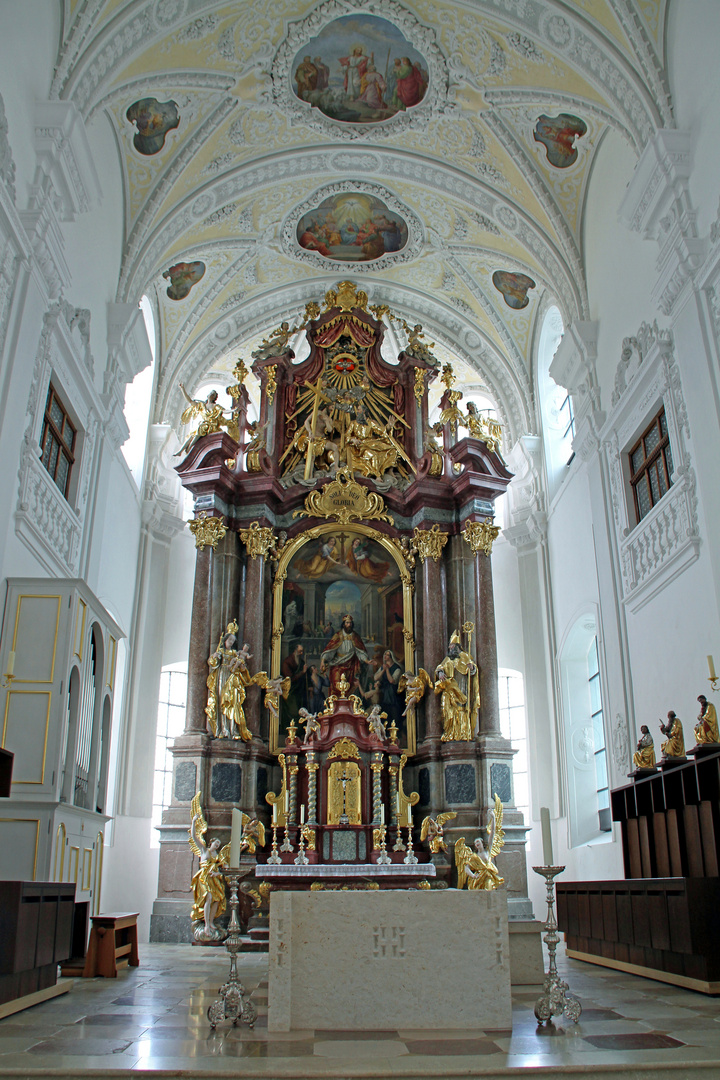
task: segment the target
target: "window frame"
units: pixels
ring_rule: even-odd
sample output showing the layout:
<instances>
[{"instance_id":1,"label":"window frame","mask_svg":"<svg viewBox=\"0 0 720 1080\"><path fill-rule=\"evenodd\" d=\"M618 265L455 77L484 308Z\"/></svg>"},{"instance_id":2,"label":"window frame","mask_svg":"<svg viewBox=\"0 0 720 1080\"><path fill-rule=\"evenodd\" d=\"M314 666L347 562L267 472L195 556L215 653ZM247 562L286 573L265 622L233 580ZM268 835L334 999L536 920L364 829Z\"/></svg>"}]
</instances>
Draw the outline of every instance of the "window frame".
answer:
<instances>
[{"instance_id":1,"label":"window frame","mask_svg":"<svg viewBox=\"0 0 720 1080\"><path fill-rule=\"evenodd\" d=\"M53 482L65 499L69 501L69 492L72 475L76 460L75 452L79 433L78 426L71 416L52 380L49 381L39 444L40 448L40 461ZM59 447L52 470L49 461L45 461L46 441L48 438ZM61 456L68 462L64 485L59 485L57 477ZM55 402L62 413L62 424L59 429L52 415L52 407ZM63 434L68 426L72 432L72 440L69 448Z\"/></svg>"},{"instance_id":2,"label":"window frame","mask_svg":"<svg viewBox=\"0 0 720 1080\"><path fill-rule=\"evenodd\" d=\"M632 493L637 526L646 517L672 487L672 469L668 467L667 455L669 450L671 465L674 469L674 461L669 434L669 426L664 403L662 403L652 420L630 447L627 453L629 473L629 481ZM656 468L661 461L666 486L656 500L650 478L652 470ZM641 512L637 489L644 480L650 501L649 507L643 514ZM658 434L658 442L648 454L645 441L655 429ZM643 453L643 461L637 470L633 470L633 457L640 448ZM661 420L664 420L665 435L662 430Z\"/></svg>"}]
</instances>

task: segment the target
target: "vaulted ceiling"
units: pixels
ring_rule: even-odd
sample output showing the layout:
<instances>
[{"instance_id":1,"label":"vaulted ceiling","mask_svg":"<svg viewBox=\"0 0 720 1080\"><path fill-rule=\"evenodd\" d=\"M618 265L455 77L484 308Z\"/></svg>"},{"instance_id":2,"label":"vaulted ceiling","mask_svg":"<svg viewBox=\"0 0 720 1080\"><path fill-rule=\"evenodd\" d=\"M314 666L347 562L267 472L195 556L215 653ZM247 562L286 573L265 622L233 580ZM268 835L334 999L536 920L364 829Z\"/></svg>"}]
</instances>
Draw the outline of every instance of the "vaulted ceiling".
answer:
<instances>
[{"instance_id":1,"label":"vaulted ceiling","mask_svg":"<svg viewBox=\"0 0 720 1080\"><path fill-rule=\"evenodd\" d=\"M513 437L535 427L530 359L539 316L552 301L567 321L588 316L582 225L593 159L612 128L638 153L656 128L673 126L663 61L666 0L292 0L65 0L63 37L52 94L75 102L87 121L107 112L116 135L124 188L125 245L116 299L133 301L146 292L155 301L162 348L156 419L176 420L178 378L192 386L229 370L282 320L301 322L305 305L344 277L355 280L375 304L384 304L410 323L422 322L440 360L453 359L488 389ZM327 245L308 243L321 202L346 195L401 226L401 240L348 262L347 236L325 234ZM346 39L346 56L374 60L381 82L363 79L364 107L340 85L349 66L338 59ZM423 87L393 93L393 73L407 53ZM297 68L309 53L312 70L305 80ZM329 70L323 81L319 55Z\"/></svg>"}]
</instances>

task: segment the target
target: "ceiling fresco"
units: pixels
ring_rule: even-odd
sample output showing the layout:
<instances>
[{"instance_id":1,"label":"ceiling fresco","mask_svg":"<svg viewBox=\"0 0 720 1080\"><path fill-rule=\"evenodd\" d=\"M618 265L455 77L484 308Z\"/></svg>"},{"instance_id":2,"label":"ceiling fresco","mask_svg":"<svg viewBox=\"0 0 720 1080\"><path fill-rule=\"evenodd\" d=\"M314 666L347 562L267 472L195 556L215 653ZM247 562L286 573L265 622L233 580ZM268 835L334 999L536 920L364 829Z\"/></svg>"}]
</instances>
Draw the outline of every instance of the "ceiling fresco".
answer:
<instances>
[{"instance_id":1,"label":"ceiling fresco","mask_svg":"<svg viewBox=\"0 0 720 1080\"><path fill-rule=\"evenodd\" d=\"M306 305L342 277L356 276L373 303L385 303L411 325L422 323L443 361L449 360L494 401L511 438L535 428L531 360L539 322L550 303L558 305L565 321L588 317L582 229L589 177L606 133L613 131L638 154L656 128L673 124L662 60L666 0L423 0L377 4L350 0L65 0L63 35L52 94L74 102L91 125L106 114L116 135L123 178L125 245L116 299L127 302L148 293L155 308L161 343L156 419L175 423L181 409L180 379L190 387L231 367L284 319L296 326ZM388 359L407 344L397 328L385 338Z\"/></svg>"}]
</instances>

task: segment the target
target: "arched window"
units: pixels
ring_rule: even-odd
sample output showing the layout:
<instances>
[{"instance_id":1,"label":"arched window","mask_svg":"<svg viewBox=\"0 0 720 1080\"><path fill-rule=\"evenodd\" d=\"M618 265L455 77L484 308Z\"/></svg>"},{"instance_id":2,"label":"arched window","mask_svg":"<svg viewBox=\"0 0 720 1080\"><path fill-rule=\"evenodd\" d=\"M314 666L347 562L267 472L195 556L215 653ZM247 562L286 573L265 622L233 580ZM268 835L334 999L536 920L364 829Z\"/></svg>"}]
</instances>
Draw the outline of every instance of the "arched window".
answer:
<instances>
[{"instance_id":1,"label":"arched window","mask_svg":"<svg viewBox=\"0 0 720 1080\"><path fill-rule=\"evenodd\" d=\"M564 332L563 319L557 306L551 306L545 315L538 343L537 370L538 391L549 493L551 498L562 480L566 468L573 456L572 444L575 432L571 398L566 389L558 386L549 375L549 368Z\"/></svg>"},{"instance_id":2,"label":"arched window","mask_svg":"<svg viewBox=\"0 0 720 1080\"><path fill-rule=\"evenodd\" d=\"M129 436L121 449L136 484L140 487L144 465L155 365L156 333L153 312L149 299L144 294L139 305L144 318L152 356L152 363L137 374L131 383L127 384L125 391L124 415L129 429Z\"/></svg>"},{"instance_id":3,"label":"arched window","mask_svg":"<svg viewBox=\"0 0 720 1080\"><path fill-rule=\"evenodd\" d=\"M513 747L517 752L513 759L513 775L515 804L518 810L522 811L525 820L529 821L530 794L528 760L528 737L523 676L521 672L509 669L499 669L498 681L499 697L499 716L502 735L511 742Z\"/></svg>"},{"instance_id":4,"label":"arched window","mask_svg":"<svg viewBox=\"0 0 720 1080\"><path fill-rule=\"evenodd\" d=\"M577 846L599 838L603 834L611 831L606 743L600 658L595 614L588 613L575 621L565 639L560 653L560 668L571 845Z\"/></svg>"},{"instance_id":5,"label":"arched window","mask_svg":"<svg viewBox=\"0 0 720 1080\"><path fill-rule=\"evenodd\" d=\"M185 722L187 683L187 663L180 663L163 668L161 673L157 719L155 767L152 812L152 825L156 828L160 826L163 812L170 804L172 793L172 782L173 762L171 747L175 739L183 733ZM157 834L153 831L151 835L151 846L158 846Z\"/></svg>"}]
</instances>

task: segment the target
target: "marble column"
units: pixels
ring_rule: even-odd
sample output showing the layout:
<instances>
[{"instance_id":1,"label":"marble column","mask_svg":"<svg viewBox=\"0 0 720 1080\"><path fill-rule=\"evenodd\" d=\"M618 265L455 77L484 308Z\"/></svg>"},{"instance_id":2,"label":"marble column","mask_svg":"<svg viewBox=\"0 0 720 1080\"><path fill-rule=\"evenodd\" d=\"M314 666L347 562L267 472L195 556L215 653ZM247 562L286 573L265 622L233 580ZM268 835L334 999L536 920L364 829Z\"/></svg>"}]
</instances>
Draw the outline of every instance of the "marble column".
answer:
<instances>
[{"instance_id":1,"label":"marble column","mask_svg":"<svg viewBox=\"0 0 720 1080\"><path fill-rule=\"evenodd\" d=\"M230 622L235 620L241 628L243 624L240 610L240 587L242 572L239 538L234 531L228 530L224 537L219 540L212 559L211 609L210 622L210 640L214 647Z\"/></svg>"},{"instance_id":2,"label":"marble column","mask_svg":"<svg viewBox=\"0 0 720 1080\"><path fill-rule=\"evenodd\" d=\"M311 826L317 826L317 773L319 769L319 765L315 760L315 751L308 751L306 755L307 784L308 796L308 810L307 823Z\"/></svg>"},{"instance_id":3,"label":"marble column","mask_svg":"<svg viewBox=\"0 0 720 1080\"><path fill-rule=\"evenodd\" d=\"M443 562L428 558L423 563L422 578L423 622L422 664L432 677L434 674L435 668L445 654L448 639L445 615L447 608L446 585ZM425 697L426 737L436 737L442 734L442 719L438 695L429 692Z\"/></svg>"},{"instance_id":4,"label":"marble column","mask_svg":"<svg viewBox=\"0 0 720 1080\"><path fill-rule=\"evenodd\" d=\"M202 732L206 730L207 718L204 711L207 699L207 679L208 673L207 660L213 650L211 626L211 602L213 559L213 551L211 547L197 548L188 661L187 703L185 733Z\"/></svg>"},{"instance_id":5,"label":"marble column","mask_svg":"<svg viewBox=\"0 0 720 1080\"><path fill-rule=\"evenodd\" d=\"M497 650L491 557L479 551L475 557L476 608L477 612L477 660L481 675L481 706L479 726L480 735L500 735Z\"/></svg>"}]
</instances>

